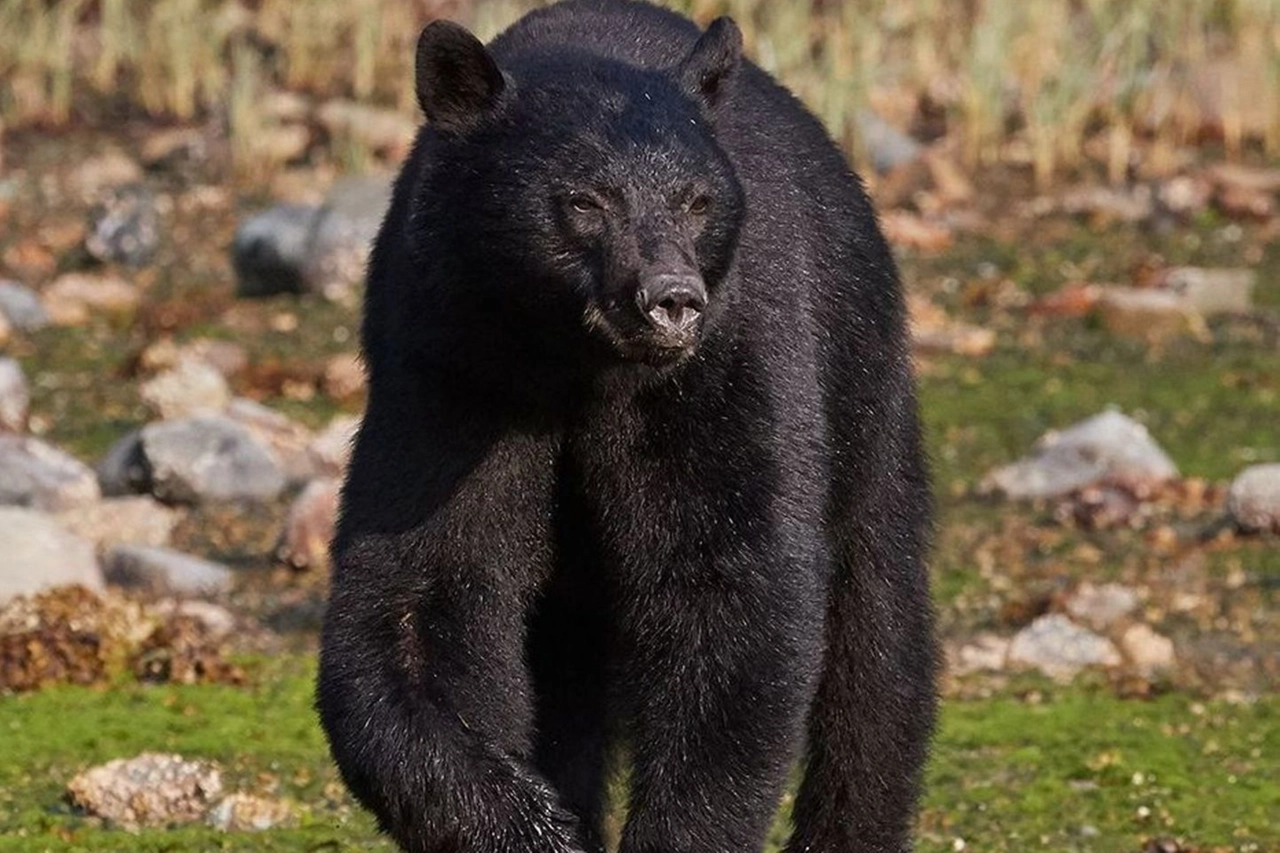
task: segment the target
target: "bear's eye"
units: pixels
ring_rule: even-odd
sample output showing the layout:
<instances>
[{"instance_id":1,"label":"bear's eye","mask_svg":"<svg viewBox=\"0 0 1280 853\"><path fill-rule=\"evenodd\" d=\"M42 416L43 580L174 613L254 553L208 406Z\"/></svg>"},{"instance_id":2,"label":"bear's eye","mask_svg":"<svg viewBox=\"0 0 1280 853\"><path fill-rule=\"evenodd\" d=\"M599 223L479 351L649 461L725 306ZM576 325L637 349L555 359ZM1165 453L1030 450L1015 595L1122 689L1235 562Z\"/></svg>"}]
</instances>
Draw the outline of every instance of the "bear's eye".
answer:
<instances>
[{"instance_id":1,"label":"bear's eye","mask_svg":"<svg viewBox=\"0 0 1280 853\"><path fill-rule=\"evenodd\" d=\"M579 213L590 213L601 209L600 205L595 199L588 195L580 193L574 193L568 197L568 204L573 211Z\"/></svg>"},{"instance_id":2,"label":"bear's eye","mask_svg":"<svg viewBox=\"0 0 1280 853\"><path fill-rule=\"evenodd\" d=\"M689 203L688 212L693 215L700 216L706 214L710 205L710 200L706 195L701 195L696 197Z\"/></svg>"}]
</instances>

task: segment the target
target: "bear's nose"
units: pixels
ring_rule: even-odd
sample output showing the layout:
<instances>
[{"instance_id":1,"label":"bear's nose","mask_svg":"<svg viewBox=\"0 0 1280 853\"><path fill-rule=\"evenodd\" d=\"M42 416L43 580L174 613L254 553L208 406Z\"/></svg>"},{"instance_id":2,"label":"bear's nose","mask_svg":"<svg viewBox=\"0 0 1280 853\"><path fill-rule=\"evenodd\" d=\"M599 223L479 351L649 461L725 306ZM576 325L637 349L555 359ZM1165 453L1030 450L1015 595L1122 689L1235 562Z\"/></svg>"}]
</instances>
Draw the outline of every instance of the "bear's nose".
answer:
<instances>
[{"instance_id":1,"label":"bear's nose","mask_svg":"<svg viewBox=\"0 0 1280 853\"><path fill-rule=\"evenodd\" d=\"M686 273L666 273L653 276L642 283L637 293L637 301L641 311L651 325L662 332L681 336L693 329L706 305L706 290L700 275Z\"/></svg>"}]
</instances>

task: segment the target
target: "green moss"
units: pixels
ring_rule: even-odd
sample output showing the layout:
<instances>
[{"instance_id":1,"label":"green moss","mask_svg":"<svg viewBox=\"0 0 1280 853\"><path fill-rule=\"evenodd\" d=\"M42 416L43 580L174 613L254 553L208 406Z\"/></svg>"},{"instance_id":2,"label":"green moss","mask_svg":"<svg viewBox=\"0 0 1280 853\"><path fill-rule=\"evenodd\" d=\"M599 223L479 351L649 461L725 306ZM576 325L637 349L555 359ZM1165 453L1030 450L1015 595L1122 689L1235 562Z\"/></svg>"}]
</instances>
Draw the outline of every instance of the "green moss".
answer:
<instances>
[{"instance_id":1,"label":"green moss","mask_svg":"<svg viewBox=\"0 0 1280 853\"><path fill-rule=\"evenodd\" d=\"M219 686L147 686L125 682L103 690L67 687L0 699L0 732L4 732L5 760L0 763L0 835L6 838L0 849L16 851L95 851L392 849L380 842L370 820L342 796L332 803L328 798L338 784L311 706L312 680L310 663L296 657L249 665L254 686L246 688ZM132 756L144 751L177 752L189 758L213 759L224 768L224 789L265 793L298 801L306 812L300 828L245 835L228 835L201 827L131 833L99 827L94 821L73 814L62 798L67 781L81 769L116 758Z\"/></svg>"},{"instance_id":2,"label":"green moss","mask_svg":"<svg viewBox=\"0 0 1280 853\"><path fill-rule=\"evenodd\" d=\"M1073 321L1063 321L1066 327L1048 332L1053 341L1037 348L1003 345L985 359L942 359L921 381L921 399L939 486L945 491L952 483L973 484L988 470L1026 454L1037 436L1114 406L1143 422L1185 475L1228 480L1249 463L1280 459L1280 437L1275 428L1280 392L1273 378L1280 375L1280 352L1231 341L1175 344L1157 355Z\"/></svg>"},{"instance_id":3,"label":"green moss","mask_svg":"<svg viewBox=\"0 0 1280 853\"><path fill-rule=\"evenodd\" d=\"M146 687L124 683L104 692L70 687L0 700L0 731L5 732L5 761L0 764L0 830L6 851L94 851L391 849L380 842L368 818L341 794L311 707L312 664L301 658L283 658L254 667L254 687ZM1120 700L1087 690L1045 687L1040 704L1028 704L1011 697L946 705L933 760L921 828L921 851L953 850L954 838L963 838L972 850L1014 851L1028 848L1097 851L1137 849L1148 835L1180 836L1199 844L1244 850L1252 842L1267 850L1280 841L1280 724L1280 699L1273 697L1251 704L1200 703L1174 695L1147 703ZM226 769L227 788L269 792L301 802L306 812L301 828L248 835L225 835L202 827L129 833L105 828L72 813L61 798L67 780L87 766L151 749L216 760ZM771 836L776 846L787 834L781 821Z\"/></svg>"},{"instance_id":4,"label":"green moss","mask_svg":"<svg viewBox=\"0 0 1280 853\"><path fill-rule=\"evenodd\" d=\"M1041 704L1026 704L1013 698L954 703L944 708L942 730L930 773L922 850L951 850L955 838L963 838L972 849L1003 851L1038 849L1094 851L1138 849L1146 837L1177 836L1197 845L1244 849L1271 849L1280 839L1280 767L1273 758L1280 751L1279 702L1273 698L1250 705L1200 704L1181 696L1166 696L1152 702L1134 702L1078 691L1065 693Z\"/></svg>"}]
</instances>

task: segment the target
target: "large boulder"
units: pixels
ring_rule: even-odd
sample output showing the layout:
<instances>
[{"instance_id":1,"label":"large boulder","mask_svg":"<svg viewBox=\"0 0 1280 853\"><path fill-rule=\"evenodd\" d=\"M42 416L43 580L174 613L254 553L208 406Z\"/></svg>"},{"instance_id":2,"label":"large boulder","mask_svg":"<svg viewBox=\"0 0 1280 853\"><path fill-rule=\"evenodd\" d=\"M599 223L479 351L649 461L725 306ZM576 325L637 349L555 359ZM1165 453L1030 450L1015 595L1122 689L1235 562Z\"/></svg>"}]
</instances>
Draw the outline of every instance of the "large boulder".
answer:
<instances>
[{"instance_id":1,"label":"large boulder","mask_svg":"<svg viewBox=\"0 0 1280 853\"><path fill-rule=\"evenodd\" d=\"M0 552L4 555L0 562L0 603L16 595L28 595L55 586L77 584L96 590L103 588L103 579L92 543L66 531L46 514L28 509L0 506Z\"/></svg>"},{"instance_id":2,"label":"large boulder","mask_svg":"<svg viewBox=\"0 0 1280 853\"><path fill-rule=\"evenodd\" d=\"M1061 614L1052 614L1040 617L1014 637L1008 651L1008 661L1010 665L1036 669L1056 680L1069 680L1085 667L1117 667L1122 661L1119 651L1110 640L1076 624Z\"/></svg>"},{"instance_id":3,"label":"large boulder","mask_svg":"<svg viewBox=\"0 0 1280 853\"><path fill-rule=\"evenodd\" d=\"M124 828L155 827L160 828L201 821L222 792L221 773L217 767L205 762L189 761L178 755L145 753L130 759L118 759L88 770L74 777L68 785L68 795L73 804L89 814L101 817Z\"/></svg>"},{"instance_id":4,"label":"large boulder","mask_svg":"<svg viewBox=\"0 0 1280 853\"><path fill-rule=\"evenodd\" d=\"M291 506L277 551L277 557L295 569L325 569L328 565L328 551L335 529L339 503L340 480L327 478L312 481L300 493Z\"/></svg>"},{"instance_id":5,"label":"large boulder","mask_svg":"<svg viewBox=\"0 0 1280 853\"><path fill-rule=\"evenodd\" d=\"M113 497L147 493L150 487L150 471L143 453L140 428L132 430L116 441L95 468L102 494Z\"/></svg>"},{"instance_id":6,"label":"large boulder","mask_svg":"<svg viewBox=\"0 0 1280 853\"><path fill-rule=\"evenodd\" d=\"M121 588L139 590L158 595L195 596L210 595L225 592L231 588L234 576L230 569L217 563L164 548L126 544L110 547L103 560L106 579L108 583Z\"/></svg>"},{"instance_id":7,"label":"large boulder","mask_svg":"<svg viewBox=\"0 0 1280 853\"><path fill-rule=\"evenodd\" d=\"M1066 600L1066 609L1071 617L1097 630L1107 630L1135 612L1141 604L1140 596L1134 589L1115 583L1109 583L1098 586L1086 581Z\"/></svg>"},{"instance_id":8,"label":"large boulder","mask_svg":"<svg viewBox=\"0 0 1280 853\"><path fill-rule=\"evenodd\" d=\"M93 471L73 457L35 438L0 433L0 505L13 505L49 511L58 511L95 502L100 498L99 486Z\"/></svg>"},{"instance_id":9,"label":"large boulder","mask_svg":"<svg viewBox=\"0 0 1280 853\"><path fill-rule=\"evenodd\" d=\"M1117 482L1138 491L1156 485L1178 476L1177 467L1151 437L1145 426L1116 411L1106 411L1063 430L1050 432L1038 440L1030 456L990 472L983 482L984 488L1017 499L1051 499L1065 496L1081 488L1103 481Z\"/></svg>"},{"instance_id":10,"label":"large boulder","mask_svg":"<svg viewBox=\"0 0 1280 853\"><path fill-rule=\"evenodd\" d=\"M225 409L225 416L247 428L258 440L273 451L280 463L289 486L300 486L316 475L319 466L309 449L315 438L310 430L279 412L248 398L234 398Z\"/></svg>"},{"instance_id":11,"label":"large boulder","mask_svg":"<svg viewBox=\"0 0 1280 853\"><path fill-rule=\"evenodd\" d=\"M1189 267L1179 267L1167 271L1163 278L1163 287L1175 293L1187 304L1204 316L1222 313L1238 313L1250 311L1257 277L1254 270L1246 268L1230 268L1220 269Z\"/></svg>"},{"instance_id":12,"label":"large boulder","mask_svg":"<svg viewBox=\"0 0 1280 853\"><path fill-rule=\"evenodd\" d=\"M218 412L224 409L233 397L225 376L214 366L208 362L188 356L179 359L176 364L143 383L139 390L143 402L160 417L168 419Z\"/></svg>"},{"instance_id":13,"label":"large boulder","mask_svg":"<svg viewBox=\"0 0 1280 853\"><path fill-rule=\"evenodd\" d=\"M263 501L275 498L286 485L285 474L276 455L246 427L224 416L219 415L153 423L143 428L140 435L141 453L144 460L152 493L165 502L193 504L208 501Z\"/></svg>"},{"instance_id":14,"label":"large boulder","mask_svg":"<svg viewBox=\"0 0 1280 853\"><path fill-rule=\"evenodd\" d=\"M119 497L110 497L99 502L62 511L56 515L57 521L69 531L93 542L102 549L123 543L159 547L169 544L173 531L181 517L181 511L163 504L146 495L131 495Z\"/></svg>"},{"instance_id":15,"label":"large boulder","mask_svg":"<svg viewBox=\"0 0 1280 853\"><path fill-rule=\"evenodd\" d=\"M38 294L34 291L17 282L9 280L0 280L0 312L13 328L26 332L37 331L49 325L50 318Z\"/></svg>"},{"instance_id":16,"label":"large boulder","mask_svg":"<svg viewBox=\"0 0 1280 853\"><path fill-rule=\"evenodd\" d=\"M235 234L232 246L232 261L237 277L237 294L246 297L259 297L285 293L301 293L312 289L313 282L309 280L308 267L311 244L322 210L315 205L283 204L254 215L242 223Z\"/></svg>"},{"instance_id":17,"label":"large boulder","mask_svg":"<svg viewBox=\"0 0 1280 853\"><path fill-rule=\"evenodd\" d=\"M24 374L20 365L15 359L0 357L0 431L21 432L26 426L30 400L29 388Z\"/></svg>"},{"instance_id":18,"label":"large boulder","mask_svg":"<svg viewBox=\"0 0 1280 853\"><path fill-rule=\"evenodd\" d=\"M1247 531L1280 533L1280 463L1253 465L1239 474L1231 484L1228 494L1228 510L1239 527Z\"/></svg>"},{"instance_id":19,"label":"large boulder","mask_svg":"<svg viewBox=\"0 0 1280 853\"><path fill-rule=\"evenodd\" d=\"M74 272L61 276L43 291L43 305L51 321L58 326L77 326L86 323L92 314L99 313L122 315L132 314L142 299L138 288L123 279L113 276L96 276Z\"/></svg>"},{"instance_id":20,"label":"large boulder","mask_svg":"<svg viewBox=\"0 0 1280 853\"><path fill-rule=\"evenodd\" d=\"M135 184L114 189L105 195L94 208L90 216L89 231L85 240L85 248L89 255L102 262L116 262L134 266L142 266L151 261L160 244L160 223L155 198L143 185Z\"/></svg>"},{"instance_id":21,"label":"large boulder","mask_svg":"<svg viewBox=\"0 0 1280 853\"><path fill-rule=\"evenodd\" d=\"M390 200L390 183L382 177L347 178L335 184L323 205L283 204L254 215L241 224L232 243L232 262L237 274L237 291L240 296L257 297L285 293L317 292L332 298L341 298L362 280L369 251Z\"/></svg>"}]
</instances>

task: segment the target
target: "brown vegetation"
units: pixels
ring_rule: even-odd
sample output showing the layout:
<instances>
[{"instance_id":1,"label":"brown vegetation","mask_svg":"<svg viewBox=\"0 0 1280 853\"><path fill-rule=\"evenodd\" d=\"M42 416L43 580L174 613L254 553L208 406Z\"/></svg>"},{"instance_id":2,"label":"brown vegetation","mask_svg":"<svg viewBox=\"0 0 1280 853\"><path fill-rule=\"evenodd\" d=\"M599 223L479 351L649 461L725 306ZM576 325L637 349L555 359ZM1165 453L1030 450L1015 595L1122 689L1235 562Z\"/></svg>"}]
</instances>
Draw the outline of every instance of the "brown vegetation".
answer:
<instances>
[{"instance_id":1,"label":"brown vegetation","mask_svg":"<svg viewBox=\"0 0 1280 853\"><path fill-rule=\"evenodd\" d=\"M950 137L969 164L1012 163L1029 166L1041 184L1092 159L1119 181L1136 162L1166 166L1181 145L1210 138L1237 157L1254 145L1280 155L1280 5L1272 0L1108 0L1024 2L1020 0L812 0L787 4L760 0L677 0L671 4L704 22L719 14L733 14L745 28L753 55L816 109L849 150L857 150L859 114L870 109L921 138ZM181 120L210 118L224 125L238 161L254 160L270 145L291 149L270 96L281 91L378 103L412 115L412 42L423 22L441 16L460 18L488 36L539 0L349 0L0 0L0 117L10 128L103 118L111 111Z\"/></svg>"}]
</instances>

